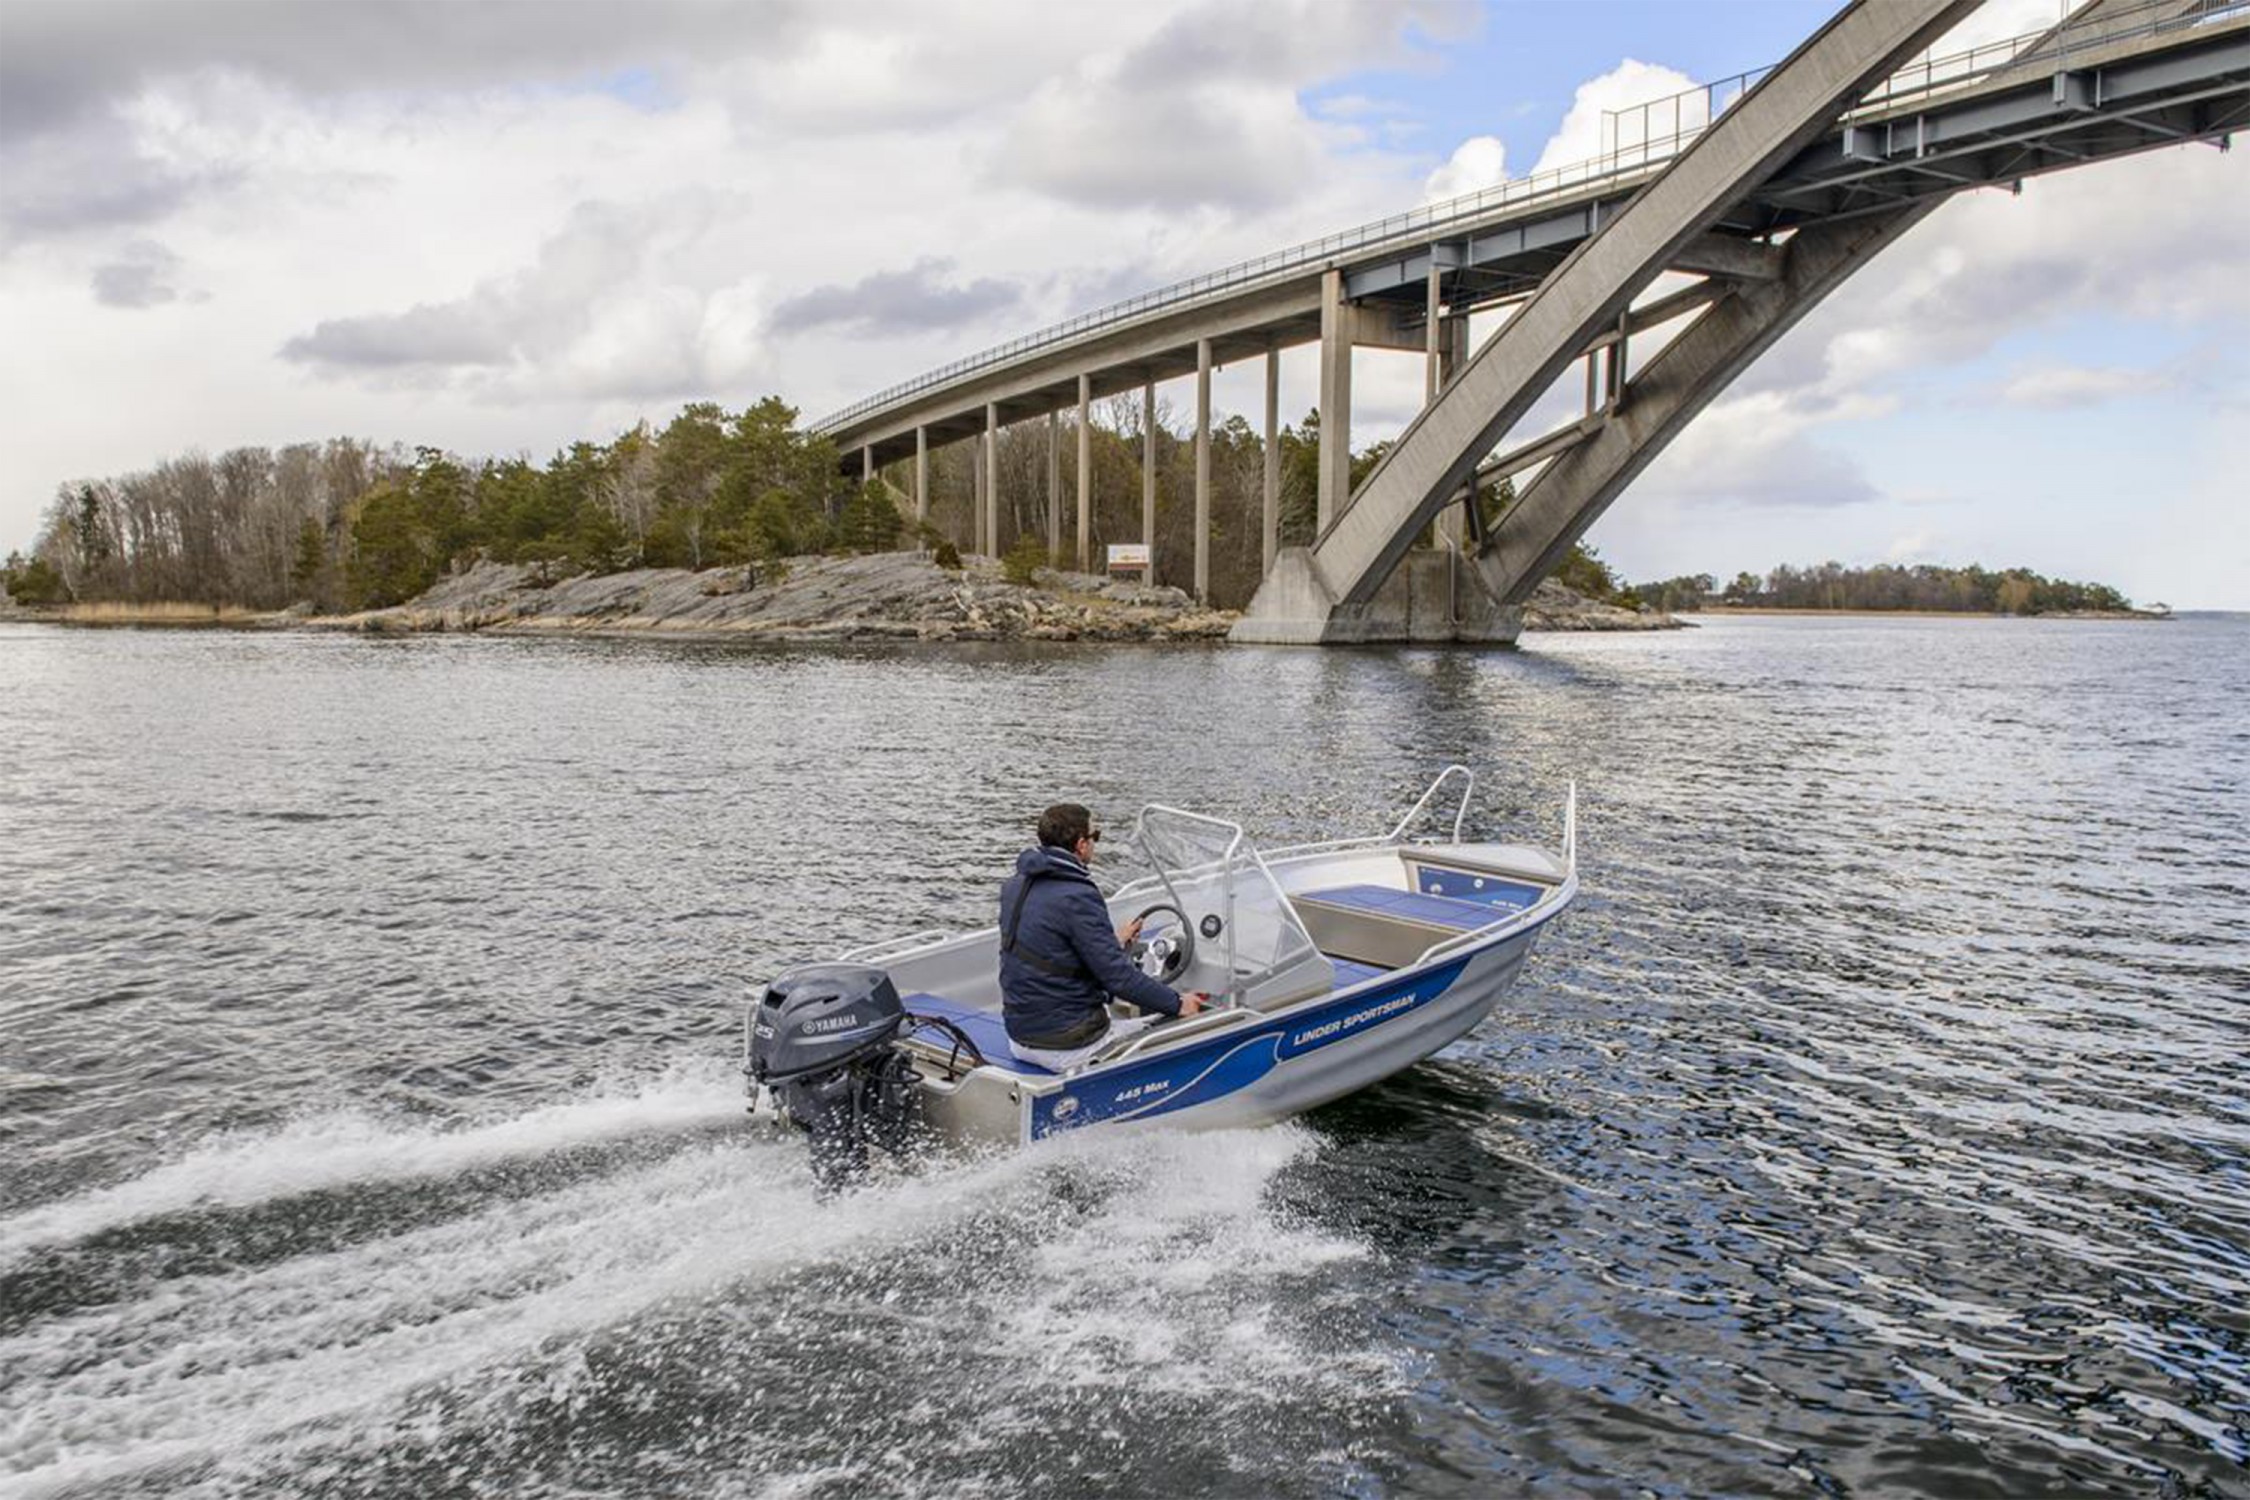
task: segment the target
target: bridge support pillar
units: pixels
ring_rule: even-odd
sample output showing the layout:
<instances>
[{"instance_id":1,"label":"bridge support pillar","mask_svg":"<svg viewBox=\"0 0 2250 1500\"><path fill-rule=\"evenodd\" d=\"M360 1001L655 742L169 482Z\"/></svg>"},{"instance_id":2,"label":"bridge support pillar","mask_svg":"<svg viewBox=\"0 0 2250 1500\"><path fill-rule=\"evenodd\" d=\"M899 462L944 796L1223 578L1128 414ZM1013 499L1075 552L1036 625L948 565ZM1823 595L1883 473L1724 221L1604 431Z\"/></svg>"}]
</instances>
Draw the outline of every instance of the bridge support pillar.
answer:
<instances>
[{"instance_id":1,"label":"bridge support pillar","mask_svg":"<svg viewBox=\"0 0 2250 1500\"><path fill-rule=\"evenodd\" d=\"M1441 350L1440 371L1437 389L1440 393L1467 362L1470 354L1469 320L1465 313L1446 317ZM1457 551L1465 551L1469 529L1468 507L1476 503L1473 485L1469 498L1444 512L1443 533Z\"/></svg>"},{"instance_id":2,"label":"bridge support pillar","mask_svg":"<svg viewBox=\"0 0 2250 1500\"><path fill-rule=\"evenodd\" d=\"M918 425L915 430L915 455L913 477L914 518L918 528L927 523L929 494L927 427Z\"/></svg>"},{"instance_id":3,"label":"bridge support pillar","mask_svg":"<svg viewBox=\"0 0 2250 1500\"><path fill-rule=\"evenodd\" d=\"M1092 493L1090 419L1090 399L1091 381L1089 375L1081 374L1077 379L1076 444L1076 568L1082 572L1092 571L1090 553Z\"/></svg>"},{"instance_id":4,"label":"bridge support pillar","mask_svg":"<svg viewBox=\"0 0 2250 1500\"><path fill-rule=\"evenodd\" d=\"M1343 271L1333 268L1323 275L1321 286L1321 318L1316 532L1324 532L1350 499L1350 471L1351 393L1354 308L1345 296Z\"/></svg>"},{"instance_id":5,"label":"bridge support pillar","mask_svg":"<svg viewBox=\"0 0 2250 1500\"><path fill-rule=\"evenodd\" d=\"M1268 348L1265 364L1265 394L1261 529L1261 572L1272 572L1278 546L1279 518L1279 348Z\"/></svg>"},{"instance_id":6,"label":"bridge support pillar","mask_svg":"<svg viewBox=\"0 0 2250 1500\"><path fill-rule=\"evenodd\" d=\"M969 529L962 548L965 554L975 555L981 545L983 532L982 511L984 488L984 445L981 439L972 439L969 444L970 456L970 492L971 509Z\"/></svg>"},{"instance_id":7,"label":"bridge support pillar","mask_svg":"<svg viewBox=\"0 0 2250 1500\"><path fill-rule=\"evenodd\" d=\"M1046 548L1050 561L1063 553L1059 411L1050 411L1047 420L1047 509Z\"/></svg>"},{"instance_id":8,"label":"bridge support pillar","mask_svg":"<svg viewBox=\"0 0 2250 1500\"><path fill-rule=\"evenodd\" d=\"M1231 642L1248 644L1315 645L1414 643L1512 644L1523 626L1520 608L1502 606L1472 563L1450 548L1410 551L1370 599L1360 604L1339 603L1308 547L1282 548L1247 610L1229 634Z\"/></svg>"},{"instance_id":9,"label":"bridge support pillar","mask_svg":"<svg viewBox=\"0 0 2250 1500\"><path fill-rule=\"evenodd\" d=\"M1425 306L1425 407L1435 403L1446 384L1464 361L1466 352L1466 317L1446 317L1443 296L1443 268L1434 254L1427 274ZM1450 505L1441 512L1435 528L1438 543L1462 551L1465 537L1465 505Z\"/></svg>"},{"instance_id":10,"label":"bridge support pillar","mask_svg":"<svg viewBox=\"0 0 2250 1500\"><path fill-rule=\"evenodd\" d=\"M1141 541L1148 553L1146 581L1153 583L1156 577L1157 551L1154 541L1156 500L1156 465L1157 461L1155 384L1154 380L1144 383Z\"/></svg>"},{"instance_id":11,"label":"bridge support pillar","mask_svg":"<svg viewBox=\"0 0 2250 1500\"><path fill-rule=\"evenodd\" d=\"M1212 343L1207 337L1197 340L1195 471L1194 593L1198 602L1207 602L1209 591L1209 557L1211 502L1211 382L1213 367Z\"/></svg>"},{"instance_id":12,"label":"bridge support pillar","mask_svg":"<svg viewBox=\"0 0 2250 1500\"><path fill-rule=\"evenodd\" d=\"M1442 293L1442 271L1434 255L1426 277L1425 318L1425 405L1434 401L1442 385L1441 364L1444 327Z\"/></svg>"},{"instance_id":13,"label":"bridge support pillar","mask_svg":"<svg viewBox=\"0 0 2250 1500\"><path fill-rule=\"evenodd\" d=\"M998 552L997 491L997 451L998 417L996 404L987 402L985 409L986 423L982 446L981 522L976 547L986 556L997 558Z\"/></svg>"}]
</instances>

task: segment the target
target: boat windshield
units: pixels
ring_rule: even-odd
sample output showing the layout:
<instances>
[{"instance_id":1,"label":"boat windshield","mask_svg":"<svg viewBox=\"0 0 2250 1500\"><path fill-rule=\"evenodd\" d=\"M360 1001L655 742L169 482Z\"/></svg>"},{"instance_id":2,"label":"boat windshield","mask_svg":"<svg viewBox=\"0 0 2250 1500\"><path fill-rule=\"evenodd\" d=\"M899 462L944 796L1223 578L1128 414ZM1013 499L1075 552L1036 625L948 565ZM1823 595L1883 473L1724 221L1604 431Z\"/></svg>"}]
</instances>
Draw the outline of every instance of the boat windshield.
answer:
<instances>
[{"instance_id":1,"label":"boat windshield","mask_svg":"<svg viewBox=\"0 0 2250 1500\"><path fill-rule=\"evenodd\" d=\"M1239 997L1261 978L1314 953L1314 944L1265 863L1237 823L1152 804L1142 812L1133 840L1157 873L1123 889L1121 895L1146 893L1152 902L1160 888L1195 930L1197 972L1210 976L1207 987Z\"/></svg>"}]
</instances>

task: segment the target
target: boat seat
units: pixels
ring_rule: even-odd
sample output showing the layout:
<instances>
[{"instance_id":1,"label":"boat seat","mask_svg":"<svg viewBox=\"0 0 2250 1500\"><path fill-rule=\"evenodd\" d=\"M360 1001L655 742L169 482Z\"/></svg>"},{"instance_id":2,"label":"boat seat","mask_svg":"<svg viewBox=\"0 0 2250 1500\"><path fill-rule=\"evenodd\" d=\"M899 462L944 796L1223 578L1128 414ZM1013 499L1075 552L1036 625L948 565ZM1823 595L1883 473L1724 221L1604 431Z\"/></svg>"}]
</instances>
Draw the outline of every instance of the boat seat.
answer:
<instances>
[{"instance_id":1,"label":"boat seat","mask_svg":"<svg viewBox=\"0 0 2250 1500\"><path fill-rule=\"evenodd\" d=\"M1380 966L1358 962L1333 955L1323 955L1329 957L1335 976L1335 988L1341 990L1379 976L1389 970Z\"/></svg>"},{"instance_id":2,"label":"boat seat","mask_svg":"<svg viewBox=\"0 0 2250 1500\"><path fill-rule=\"evenodd\" d=\"M1297 902L1313 901L1350 910L1397 917L1427 925L1465 932L1498 920L1498 914L1486 903L1424 892L1408 892L1371 884L1356 884L1301 894Z\"/></svg>"},{"instance_id":3,"label":"boat seat","mask_svg":"<svg viewBox=\"0 0 2250 1500\"><path fill-rule=\"evenodd\" d=\"M1039 1076L1053 1076L1050 1070L1015 1056L1009 1045L1002 1017L996 1012L927 992L914 992L901 997L904 1009L911 1015L940 1017L958 1026L972 1040L988 1062L1017 1073ZM940 1028L930 1027L913 1034L941 1050L950 1050L952 1038Z\"/></svg>"},{"instance_id":4,"label":"boat seat","mask_svg":"<svg viewBox=\"0 0 2250 1500\"><path fill-rule=\"evenodd\" d=\"M1390 970L1411 964L1429 947L1455 934L1479 928L1503 919L1509 907L1370 884L1355 884L1297 894L1293 899L1297 914L1318 949L1332 958ZM1339 971L1338 984L1347 982Z\"/></svg>"}]
</instances>

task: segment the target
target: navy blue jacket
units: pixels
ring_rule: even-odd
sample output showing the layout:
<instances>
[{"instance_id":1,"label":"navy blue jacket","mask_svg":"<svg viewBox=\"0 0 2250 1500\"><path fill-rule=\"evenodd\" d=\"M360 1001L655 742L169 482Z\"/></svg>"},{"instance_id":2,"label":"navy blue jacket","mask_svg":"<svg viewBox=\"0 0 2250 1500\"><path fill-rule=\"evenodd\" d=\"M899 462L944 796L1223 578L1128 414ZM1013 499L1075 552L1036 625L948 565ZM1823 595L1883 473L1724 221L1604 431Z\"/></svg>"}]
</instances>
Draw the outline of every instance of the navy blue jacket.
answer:
<instances>
[{"instance_id":1,"label":"navy blue jacket","mask_svg":"<svg viewBox=\"0 0 2250 1500\"><path fill-rule=\"evenodd\" d=\"M1111 926L1108 910L1088 870L1067 850L1041 845L1020 853L1015 874L1003 882L1000 905L1002 953L1000 971L1005 1029L1012 1039L1031 1046L1061 1049L1091 1042L1101 1032L1095 1025L1112 995L1148 1010L1177 1015L1182 1005L1179 995L1132 965ZM1007 947L1010 922L1020 893L1024 896L1013 947Z\"/></svg>"}]
</instances>

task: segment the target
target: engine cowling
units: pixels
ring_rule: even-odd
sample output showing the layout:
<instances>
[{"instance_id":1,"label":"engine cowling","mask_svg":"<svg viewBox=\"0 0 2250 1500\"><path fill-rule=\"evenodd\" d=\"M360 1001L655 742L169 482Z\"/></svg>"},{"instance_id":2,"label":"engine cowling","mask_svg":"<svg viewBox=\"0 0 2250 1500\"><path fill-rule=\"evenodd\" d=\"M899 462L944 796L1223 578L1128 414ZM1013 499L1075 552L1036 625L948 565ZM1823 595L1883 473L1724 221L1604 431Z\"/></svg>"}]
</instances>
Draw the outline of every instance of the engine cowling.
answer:
<instances>
[{"instance_id":1,"label":"engine cowling","mask_svg":"<svg viewBox=\"0 0 2250 1500\"><path fill-rule=\"evenodd\" d=\"M754 1085L771 1090L783 1114L808 1132L814 1176L824 1191L836 1190L864 1173L871 1144L896 1154L907 1148L919 1119L919 1080L905 1054L892 1046L907 1019L894 983L884 971L865 965L823 964L796 969L772 981L752 1012L748 1070Z\"/></svg>"},{"instance_id":2,"label":"engine cowling","mask_svg":"<svg viewBox=\"0 0 2250 1500\"><path fill-rule=\"evenodd\" d=\"M750 1063L754 1079L768 1085L845 1066L868 1052L888 1047L904 1022L904 1009L894 983L885 971L870 966L838 963L805 966L772 980L756 1009L751 1028Z\"/></svg>"}]
</instances>

